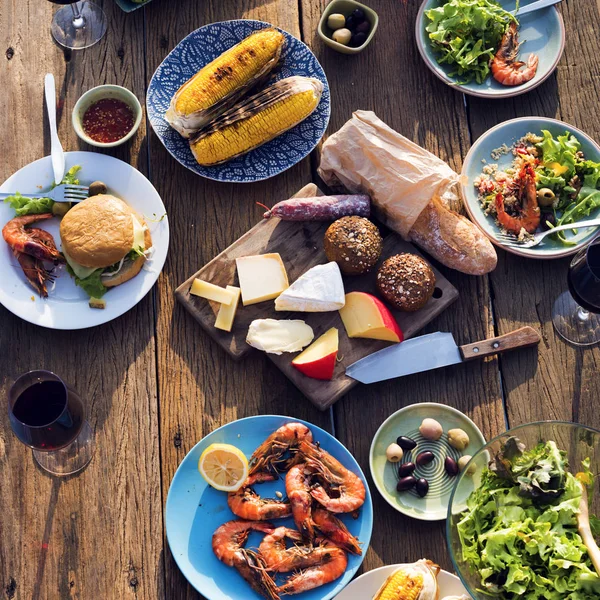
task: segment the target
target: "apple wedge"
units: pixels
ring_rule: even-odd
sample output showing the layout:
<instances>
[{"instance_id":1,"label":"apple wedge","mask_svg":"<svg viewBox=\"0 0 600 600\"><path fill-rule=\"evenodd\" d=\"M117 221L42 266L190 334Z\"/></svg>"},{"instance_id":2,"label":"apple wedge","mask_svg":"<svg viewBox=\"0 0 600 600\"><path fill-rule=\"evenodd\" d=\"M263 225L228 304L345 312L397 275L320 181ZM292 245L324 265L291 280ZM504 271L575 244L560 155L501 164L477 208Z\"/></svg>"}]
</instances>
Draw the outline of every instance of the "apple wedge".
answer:
<instances>
[{"instance_id":1,"label":"apple wedge","mask_svg":"<svg viewBox=\"0 0 600 600\"><path fill-rule=\"evenodd\" d=\"M405 338L399 326L389 310L379 299L372 295L364 292L351 292L345 295L345 305L339 312L349 338L364 338L381 340L399 343Z\"/></svg>"},{"instance_id":2,"label":"apple wedge","mask_svg":"<svg viewBox=\"0 0 600 600\"><path fill-rule=\"evenodd\" d=\"M339 341L338 330L335 328L330 328L301 353L292 360L292 365L303 374L314 379L327 380L331 380L333 376L338 350Z\"/></svg>"}]
</instances>

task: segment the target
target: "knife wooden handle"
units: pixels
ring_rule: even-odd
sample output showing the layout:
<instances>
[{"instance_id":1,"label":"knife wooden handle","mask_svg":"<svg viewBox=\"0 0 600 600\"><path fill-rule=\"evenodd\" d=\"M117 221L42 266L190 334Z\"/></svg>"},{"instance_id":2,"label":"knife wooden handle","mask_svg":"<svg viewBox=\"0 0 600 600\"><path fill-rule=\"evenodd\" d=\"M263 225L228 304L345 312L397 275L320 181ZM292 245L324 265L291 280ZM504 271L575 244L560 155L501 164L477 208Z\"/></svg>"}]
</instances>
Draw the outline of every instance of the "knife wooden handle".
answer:
<instances>
[{"instance_id":1,"label":"knife wooden handle","mask_svg":"<svg viewBox=\"0 0 600 600\"><path fill-rule=\"evenodd\" d=\"M537 345L541 340L539 333L531 327L526 326L519 329L500 336L465 345L459 347L462 356L464 360L468 360L490 356L507 351Z\"/></svg>"}]
</instances>

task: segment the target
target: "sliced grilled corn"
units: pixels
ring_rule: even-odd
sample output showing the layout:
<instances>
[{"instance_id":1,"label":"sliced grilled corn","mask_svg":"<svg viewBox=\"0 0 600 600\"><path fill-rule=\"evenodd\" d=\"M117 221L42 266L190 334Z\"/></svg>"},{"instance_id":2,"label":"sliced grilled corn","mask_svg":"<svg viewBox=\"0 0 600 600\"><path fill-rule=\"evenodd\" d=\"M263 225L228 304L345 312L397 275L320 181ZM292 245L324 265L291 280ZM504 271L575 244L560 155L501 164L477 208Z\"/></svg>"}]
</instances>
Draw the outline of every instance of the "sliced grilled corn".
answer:
<instances>
[{"instance_id":1,"label":"sliced grilled corn","mask_svg":"<svg viewBox=\"0 0 600 600\"><path fill-rule=\"evenodd\" d=\"M190 142L191 149L199 164L206 166L222 163L247 152L273 139L296 125L308 117L316 108L319 103L324 85L317 79L295 76L278 81L266 89L239 103L213 122Z\"/></svg>"},{"instance_id":2,"label":"sliced grilled corn","mask_svg":"<svg viewBox=\"0 0 600 600\"><path fill-rule=\"evenodd\" d=\"M221 112L234 104L240 97L261 80L266 78L279 60L285 39L282 33L272 27L255 32L222 54L206 66L178 89L171 101L170 106L165 115L165 119L182 135L187 138L207 124Z\"/></svg>"},{"instance_id":3,"label":"sliced grilled corn","mask_svg":"<svg viewBox=\"0 0 600 600\"><path fill-rule=\"evenodd\" d=\"M437 600L439 593L437 581L437 575L439 571L439 567L430 561L422 560L410 565L404 565L389 576L372 600Z\"/></svg>"}]
</instances>

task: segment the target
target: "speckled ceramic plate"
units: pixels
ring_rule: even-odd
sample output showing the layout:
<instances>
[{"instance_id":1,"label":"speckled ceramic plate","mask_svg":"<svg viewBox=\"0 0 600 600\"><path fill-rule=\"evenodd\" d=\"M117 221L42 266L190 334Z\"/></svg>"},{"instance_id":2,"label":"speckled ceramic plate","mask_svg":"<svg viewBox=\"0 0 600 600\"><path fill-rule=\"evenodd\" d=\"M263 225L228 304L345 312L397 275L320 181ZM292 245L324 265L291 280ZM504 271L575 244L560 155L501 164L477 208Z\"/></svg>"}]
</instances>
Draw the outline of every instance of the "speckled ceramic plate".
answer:
<instances>
[{"instance_id":1,"label":"speckled ceramic plate","mask_svg":"<svg viewBox=\"0 0 600 600\"><path fill-rule=\"evenodd\" d=\"M386 501L398 511L410 517L422 520L433 521L446 519L449 501L455 480L446 474L444 463L446 457L451 455L457 462L461 455L474 455L485 443L485 439L475 423L461 412L448 406L436 403L418 403L406 407L392 414L379 428L375 435L371 445L369 458L371 474L377 488ZM413 476L426 478L429 483L429 492L423 499L413 490L398 493L396 490L398 466L406 462L416 462L416 456L422 451L432 451L436 459L428 465L416 469ZM404 436L414 439L417 443L417 447L411 451L405 451L401 463L390 463L386 458L386 450L389 444L396 441L398 436ZM418 430L423 418L435 418L443 426L444 434L439 441L430 441L422 437ZM470 443L461 453L449 445L447 431L455 428L461 428L469 435Z\"/></svg>"},{"instance_id":2,"label":"speckled ceramic plate","mask_svg":"<svg viewBox=\"0 0 600 600\"><path fill-rule=\"evenodd\" d=\"M542 244L529 249L504 246L497 238L499 230L494 218L484 214L478 199L478 191L473 182L481 174L485 163L497 163L500 169L508 167L514 159L512 153L503 155L498 159L492 159L491 154L493 150L499 148L505 143L509 146L530 132L538 134L544 129L549 130L554 136L561 135L569 130L579 141L586 158L600 162L600 146L582 131L564 122L543 117L524 117L506 121L487 131L475 142L464 159L461 177L462 193L466 209L470 218L493 243L509 252L525 257L541 259L554 259L574 254L591 241L598 232L598 228L579 229L577 234L570 232L564 232L566 237L574 242L574 245L566 246L558 240L553 240L551 236L545 238ZM589 219L600 218L600 208L589 215Z\"/></svg>"},{"instance_id":3,"label":"speckled ceramic plate","mask_svg":"<svg viewBox=\"0 0 600 600\"><path fill-rule=\"evenodd\" d=\"M193 447L180 464L173 478L167 498L165 519L168 542L175 561L190 584L208 600L262 600L236 571L218 560L214 554L211 546L213 531L222 524L236 518L227 506L227 495L212 488L201 478L197 467L199 458L206 447L215 442L229 443L238 447L249 457L255 449L268 435L287 422L296 421L303 423L311 429L314 439L325 450L329 452L345 466L361 477L366 486L366 499L355 520L351 515L339 515L349 529L362 542L363 556L348 555L348 565L345 573L337 580L302 594L302 600L328 600L336 595L349 583L361 564L370 542L373 519L372 499L365 478L357 462L346 448L330 434L310 423L282 416L262 415L238 420L221 427L211 433ZM285 493L285 482L281 479L275 482L262 484L256 490L265 497L274 497L275 490ZM256 547L260 540L260 535L252 532L246 547ZM273 522L278 526L296 527L290 517Z\"/></svg>"},{"instance_id":4,"label":"speckled ceramic plate","mask_svg":"<svg viewBox=\"0 0 600 600\"><path fill-rule=\"evenodd\" d=\"M508 87L497 83L491 75L481 85L475 82L461 84L447 74L453 70L446 65L440 65L436 59L436 55L431 46L426 27L429 22L424 11L443 5L445 0L424 0L418 13L415 32L418 49L428 68L440 79L452 87L466 94L489 98L505 98L520 95L538 86L550 76L555 69L563 53L565 44L565 29L562 17L554 6L527 14L519 19L520 56L526 60L530 53L539 55L539 65L535 76L528 82L519 86ZM499 0L501 5L508 11L513 11L515 7L515 0ZM520 5L524 7L535 0L521 0Z\"/></svg>"},{"instance_id":5,"label":"speckled ceramic plate","mask_svg":"<svg viewBox=\"0 0 600 600\"><path fill-rule=\"evenodd\" d=\"M273 177L299 162L313 150L325 132L330 116L330 102L329 87L324 71L315 56L305 44L285 31L281 30L286 39L280 62L275 71L276 80L296 75L313 77L323 82L324 88L320 102L315 111L301 123L273 140L246 154L219 165L207 167L198 165L186 141L163 119L172 97L181 86L207 64L256 30L273 26L268 23L251 20L235 20L207 25L191 33L175 47L156 70L149 85L147 96L147 111L151 125L164 146L178 162L203 177L226 182L252 182Z\"/></svg>"}]
</instances>

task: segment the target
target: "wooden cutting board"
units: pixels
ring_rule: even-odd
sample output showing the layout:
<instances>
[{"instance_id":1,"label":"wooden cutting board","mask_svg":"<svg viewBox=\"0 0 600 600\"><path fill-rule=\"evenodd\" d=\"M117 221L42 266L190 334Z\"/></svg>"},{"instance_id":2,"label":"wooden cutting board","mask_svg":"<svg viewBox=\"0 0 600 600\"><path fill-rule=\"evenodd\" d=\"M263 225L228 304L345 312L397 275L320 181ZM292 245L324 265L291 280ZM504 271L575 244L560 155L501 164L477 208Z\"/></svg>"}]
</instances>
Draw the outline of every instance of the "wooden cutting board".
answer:
<instances>
[{"instance_id":1,"label":"wooden cutting board","mask_svg":"<svg viewBox=\"0 0 600 600\"><path fill-rule=\"evenodd\" d=\"M198 278L220 286L238 285L235 258L266 253L279 253L286 267L290 284L311 267L328 262L323 249L323 238L329 222L291 222L273 218L263 220L177 288L176 297L208 333L235 359L239 359L254 349L245 342L249 325L253 320L262 318L303 319L314 329L315 339L331 327L336 327L339 332L338 362L332 381L321 381L304 376L290 364L295 354L267 355L302 392L321 410L325 410L358 383L345 375L345 367L366 356L391 344L375 340L348 338L338 311L322 313L275 312L273 300L244 307L240 304L231 334L217 329L214 324L219 308L218 304L189 294L189 290L194 279ZM434 295L423 309L414 313L391 310L406 338L412 337L456 299L459 291L434 267L436 286ZM391 232L384 238L383 251L380 262L395 254L403 252L421 253L412 245ZM377 295L375 283L376 268L369 274L356 277L343 277L346 292L363 291ZM308 184L295 195L307 197L323 194L314 184Z\"/></svg>"}]
</instances>

